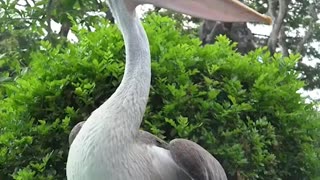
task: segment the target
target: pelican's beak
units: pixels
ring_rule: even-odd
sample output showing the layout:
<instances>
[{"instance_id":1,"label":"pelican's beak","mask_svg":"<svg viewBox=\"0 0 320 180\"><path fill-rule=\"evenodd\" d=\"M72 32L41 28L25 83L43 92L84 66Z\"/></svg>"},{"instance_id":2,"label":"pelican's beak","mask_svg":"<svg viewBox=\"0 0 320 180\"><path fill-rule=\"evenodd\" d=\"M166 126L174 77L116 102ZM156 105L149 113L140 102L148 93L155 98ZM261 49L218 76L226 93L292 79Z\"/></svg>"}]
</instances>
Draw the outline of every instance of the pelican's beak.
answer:
<instances>
[{"instance_id":1,"label":"pelican's beak","mask_svg":"<svg viewBox=\"0 0 320 180\"><path fill-rule=\"evenodd\" d=\"M237 0L138 0L145 4L153 4L156 6L165 8L173 10L182 13L201 18L209 20L221 21L228 22L259 22L267 24L272 24L272 19L268 16L261 14L258 12L243 4Z\"/></svg>"}]
</instances>

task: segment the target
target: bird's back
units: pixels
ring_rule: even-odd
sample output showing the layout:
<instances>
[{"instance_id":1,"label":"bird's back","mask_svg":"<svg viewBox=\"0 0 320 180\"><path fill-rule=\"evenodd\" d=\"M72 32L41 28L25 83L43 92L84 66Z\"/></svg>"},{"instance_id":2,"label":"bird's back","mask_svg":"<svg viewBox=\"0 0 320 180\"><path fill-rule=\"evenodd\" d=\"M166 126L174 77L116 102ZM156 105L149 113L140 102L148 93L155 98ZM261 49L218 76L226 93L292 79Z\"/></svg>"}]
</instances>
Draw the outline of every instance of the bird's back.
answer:
<instances>
[{"instance_id":1,"label":"bird's back","mask_svg":"<svg viewBox=\"0 0 320 180\"><path fill-rule=\"evenodd\" d=\"M97 146L91 146L91 148L84 148L82 143L76 142L72 148L76 151L84 151L84 149L89 152L74 153L70 154L67 166L68 180L87 180L91 179L98 180L186 180L191 179L176 164L172 159L169 151L165 149L152 144L145 144L141 142L137 142L123 146L122 148L105 150L103 151ZM72 155L75 154L85 154L84 156L78 157Z\"/></svg>"},{"instance_id":2,"label":"bird's back","mask_svg":"<svg viewBox=\"0 0 320 180\"><path fill-rule=\"evenodd\" d=\"M160 180L189 180L190 178L174 161L171 156L170 152L166 149L154 145L152 146L148 146L147 148L148 156L150 156L150 164L153 169L154 173L159 175Z\"/></svg>"}]
</instances>

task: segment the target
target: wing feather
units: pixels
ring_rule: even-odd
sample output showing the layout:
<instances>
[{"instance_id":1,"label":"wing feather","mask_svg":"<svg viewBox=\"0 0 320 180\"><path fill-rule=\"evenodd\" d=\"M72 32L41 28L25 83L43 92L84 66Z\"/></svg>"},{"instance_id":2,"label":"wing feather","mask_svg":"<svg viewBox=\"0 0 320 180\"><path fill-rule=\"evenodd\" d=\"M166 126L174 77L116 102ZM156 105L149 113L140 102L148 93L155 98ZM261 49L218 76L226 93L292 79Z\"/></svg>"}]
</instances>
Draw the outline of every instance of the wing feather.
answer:
<instances>
[{"instance_id":1,"label":"wing feather","mask_svg":"<svg viewBox=\"0 0 320 180\"><path fill-rule=\"evenodd\" d=\"M185 170L193 179L198 180L228 180L224 170L219 162L207 151L197 144L191 141L183 139L173 139L169 144L169 149L172 157L178 166Z\"/></svg>"},{"instance_id":2,"label":"wing feather","mask_svg":"<svg viewBox=\"0 0 320 180\"><path fill-rule=\"evenodd\" d=\"M224 170L218 161L207 151L197 144L191 141L183 139L178 139L172 140L169 144L152 134L145 131L140 130L137 136L137 142L149 148L145 149L150 153L152 159L152 163L159 176L160 179L171 180L181 179L182 180L192 179L197 180L227 180ZM70 134L69 139L70 145L80 130L84 122L80 122L73 128Z\"/></svg>"}]
</instances>

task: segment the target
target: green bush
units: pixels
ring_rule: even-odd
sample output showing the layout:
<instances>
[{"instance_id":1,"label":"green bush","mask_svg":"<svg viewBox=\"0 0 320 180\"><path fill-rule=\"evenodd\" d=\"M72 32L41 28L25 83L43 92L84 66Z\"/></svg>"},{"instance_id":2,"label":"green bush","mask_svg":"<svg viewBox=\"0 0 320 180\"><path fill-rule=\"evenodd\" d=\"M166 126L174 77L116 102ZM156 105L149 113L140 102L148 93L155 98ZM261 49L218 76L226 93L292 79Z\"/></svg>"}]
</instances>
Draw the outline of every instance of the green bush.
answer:
<instances>
[{"instance_id":1,"label":"green bush","mask_svg":"<svg viewBox=\"0 0 320 180\"><path fill-rule=\"evenodd\" d=\"M152 132L167 140L177 137L187 138L199 143L217 157L225 169L230 179L234 179L238 176L248 179L310 179L316 176L319 168L319 116L311 104L306 104L297 92L304 84L297 79L299 73L292 70L300 56L293 55L288 58L283 58L279 55L272 57L264 49L260 49L246 56L242 56L234 51L235 45L224 37L220 37L215 45L200 47L200 41L181 34L175 27L175 23L171 19L150 14L145 20L146 28L151 45L152 61L152 86L148 105L143 124L143 128ZM100 23L94 32L73 28L79 38L79 43L69 44L64 48L60 46L54 48L47 42L41 42L41 50L32 53L29 71L15 81L2 84L0 88L5 96L0 102L0 179L65 179L65 168L68 150L68 132L78 122L84 120L112 94L120 83L124 70L124 46L121 34L115 26L107 23Z\"/></svg>"}]
</instances>

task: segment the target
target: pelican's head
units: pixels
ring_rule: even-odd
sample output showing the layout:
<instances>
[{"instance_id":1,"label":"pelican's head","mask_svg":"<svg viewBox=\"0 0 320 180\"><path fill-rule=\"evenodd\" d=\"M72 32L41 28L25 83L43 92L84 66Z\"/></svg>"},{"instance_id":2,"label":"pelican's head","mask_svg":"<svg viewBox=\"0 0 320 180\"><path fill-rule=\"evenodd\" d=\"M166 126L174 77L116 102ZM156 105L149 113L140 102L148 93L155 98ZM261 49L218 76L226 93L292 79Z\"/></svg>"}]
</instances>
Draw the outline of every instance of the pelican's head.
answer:
<instances>
[{"instance_id":1,"label":"pelican's head","mask_svg":"<svg viewBox=\"0 0 320 180\"><path fill-rule=\"evenodd\" d=\"M106 0L111 8L112 9L118 6L125 6L127 11L134 11L135 7L141 4L152 4L156 6L173 10L178 12L205 19L210 20L229 22L259 22L267 24L271 24L272 22L271 18L258 12L243 4L237 0Z\"/></svg>"}]
</instances>

